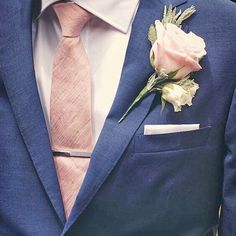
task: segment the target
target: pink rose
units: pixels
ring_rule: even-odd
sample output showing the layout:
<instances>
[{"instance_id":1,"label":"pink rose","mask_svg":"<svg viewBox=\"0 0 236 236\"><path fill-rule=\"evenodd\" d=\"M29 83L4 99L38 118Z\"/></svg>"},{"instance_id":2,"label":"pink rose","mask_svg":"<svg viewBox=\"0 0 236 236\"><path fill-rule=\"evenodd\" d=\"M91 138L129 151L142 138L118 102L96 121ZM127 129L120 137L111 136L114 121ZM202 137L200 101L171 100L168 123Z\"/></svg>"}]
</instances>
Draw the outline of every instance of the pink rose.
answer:
<instances>
[{"instance_id":1,"label":"pink rose","mask_svg":"<svg viewBox=\"0 0 236 236\"><path fill-rule=\"evenodd\" d=\"M179 70L174 79L180 79L185 77L192 72L202 69L199 63L200 59L206 54L205 48L205 44L204 40L200 37L191 32L190 33L186 33L174 24L168 23L165 28L159 20L155 22L156 26L157 38L156 42L153 45L151 51L151 56L154 60L153 65L157 70L164 69L167 74Z\"/></svg>"}]
</instances>

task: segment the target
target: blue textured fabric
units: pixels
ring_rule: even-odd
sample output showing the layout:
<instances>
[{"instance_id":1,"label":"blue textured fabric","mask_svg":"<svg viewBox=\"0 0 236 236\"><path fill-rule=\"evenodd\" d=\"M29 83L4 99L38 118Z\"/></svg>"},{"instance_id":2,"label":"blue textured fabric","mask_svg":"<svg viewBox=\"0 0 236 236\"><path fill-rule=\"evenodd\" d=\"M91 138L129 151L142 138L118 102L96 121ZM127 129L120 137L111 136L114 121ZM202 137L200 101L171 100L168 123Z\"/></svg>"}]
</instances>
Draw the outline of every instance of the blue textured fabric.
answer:
<instances>
[{"instance_id":1,"label":"blue textured fabric","mask_svg":"<svg viewBox=\"0 0 236 236\"><path fill-rule=\"evenodd\" d=\"M69 219L66 221L45 122L37 90L33 66L31 31L33 0L0 1L0 235L23 236L42 235L59 236L173 236L213 236L218 227L222 236L236 236L236 145L236 57L236 5L228 0L188 0L141 0L133 26L121 79L116 96L92 156L90 166ZM184 24L185 29L189 29L205 39L207 46L207 55L202 61L203 70L195 74L195 79L201 85L192 107L185 107L181 113L175 113L169 104L161 115L160 96L153 94L145 99L122 123L118 124L119 119L145 83L152 70L149 64L149 55L150 45L147 39L148 26L157 19L161 19L164 5L170 3L182 10L194 4L198 12ZM143 136L144 124L180 124L182 123L201 123L201 130L171 134ZM222 213L219 221L217 212L222 203Z\"/></svg>"}]
</instances>

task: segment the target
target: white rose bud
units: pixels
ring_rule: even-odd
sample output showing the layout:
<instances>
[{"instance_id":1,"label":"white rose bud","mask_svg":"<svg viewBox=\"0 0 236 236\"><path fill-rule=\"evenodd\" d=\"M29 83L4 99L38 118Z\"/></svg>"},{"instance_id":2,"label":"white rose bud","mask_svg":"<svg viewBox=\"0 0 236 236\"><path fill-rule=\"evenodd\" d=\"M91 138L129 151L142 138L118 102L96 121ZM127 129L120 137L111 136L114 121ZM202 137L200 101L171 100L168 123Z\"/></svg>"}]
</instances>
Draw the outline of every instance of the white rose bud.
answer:
<instances>
[{"instance_id":1,"label":"white rose bud","mask_svg":"<svg viewBox=\"0 0 236 236\"><path fill-rule=\"evenodd\" d=\"M171 83L169 83L165 85L162 90L162 98L167 102L171 103L174 107L175 112L177 112L181 111L182 106L186 105L191 106L192 104L192 100L196 92L199 87L198 84L194 83L191 87L187 87L186 89L181 86L177 84Z\"/></svg>"}]
</instances>

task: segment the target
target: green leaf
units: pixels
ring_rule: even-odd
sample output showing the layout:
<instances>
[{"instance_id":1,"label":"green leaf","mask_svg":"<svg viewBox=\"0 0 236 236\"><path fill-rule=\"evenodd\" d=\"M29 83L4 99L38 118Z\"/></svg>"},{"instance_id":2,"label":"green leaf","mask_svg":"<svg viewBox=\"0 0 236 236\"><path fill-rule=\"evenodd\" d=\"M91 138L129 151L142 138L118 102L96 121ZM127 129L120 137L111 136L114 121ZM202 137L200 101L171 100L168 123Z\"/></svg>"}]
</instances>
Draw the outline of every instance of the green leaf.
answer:
<instances>
[{"instance_id":1,"label":"green leaf","mask_svg":"<svg viewBox=\"0 0 236 236\"><path fill-rule=\"evenodd\" d=\"M146 86L148 90L149 91L156 86L158 79L156 76L156 73L153 73L149 78Z\"/></svg>"},{"instance_id":2,"label":"green leaf","mask_svg":"<svg viewBox=\"0 0 236 236\"><path fill-rule=\"evenodd\" d=\"M154 60L155 62L155 56L153 51L151 51L150 62L150 63L155 70Z\"/></svg>"},{"instance_id":3,"label":"green leaf","mask_svg":"<svg viewBox=\"0 0 236 236\"><path fill-rule=\"evenodd\" d=\"M134 108L136 106L149 94L150 94L150 84L149 86L147 82L147 85L140 91L138 95L134 100L130 106L128 108L121 118L119 119L118 123L121 123ZM148 81L154 81L152 82L155 83L155 79L156 73L154 73L149 77ZM156 84L152 85L154 86Z\"/></svg>"},{"instance_id":4,"label":"green leaf","mask_svg":"<svg viewBox=\"0 0 236 236\"><path fill-rule=\"evenodd\" d=\"M171 72L169 73L168 76L170 79L174 78L177 74L179 70L175 70L177 71Z\"/></svg>"},{"instance_id":5,"label":"green leaf","mask_svg":"<svg viewBox=\"0 0 236 236\"><path fill-rule=\"evenodd\" d=\"M182 86L186 84L192 83L193 79L189 79L191 78L191 75L189 75L183 78L176 83L181 86Z\"/></svg>"},{"instance_id":6,"label":"green leaf","mask_svg":"<svg viewBox=\"0 0 236 236\"><path fill-rule=\"evenodd\" d=\"M173 20L174 20L175 24L176 24L177 19L179 18L182 13L182 10L180 10L175 16Z\"/></svg>"},{"instance_id":7,"label":"green leaf","mask_svg":"<svg viewBox=\"0 0 236 236\"><path fill-rule=\"evenodd\" d=\"M177 22L176 24L177 20L182 13L181 9L177 14L175 12L175 15L173 15L172 23L175 25L177 25Z\"/></svg>"},{"instance_id":8,"label":"green leaf","mask_svg":"<svg viewBox=\"0 0 236 236\"><path fill-rule=\"evenodd\" d=\"M166 17L167 11L167 6L165 4L164 9L163 18L163 22Z\"/></svg>"},{"instance_id":9,"label":"green leaf","mask_svg":"<svg viewBox=\"0 0 236 236\"><path fill-rule=\"evenodd\" d=\"M172 11L172 18L174 18L176 14L176 6Z\"/></svg>"},{"instance_id":10,"label":"green leaf","mask_svg":"<svg viewBox=\"0 0 236 236\"><path fill-rule=\"evenodd\" d=\"M181 27L182 22L186 20L193 15L196 11L195 6L192 5L192 6L186 9L179 17L176 21L176 25L179 27Z\"/></svg>"},{"instance_id":11,"label":"green leaf","mask_svg":"<svg viewBox=\"0 0 236 236\"><path fill-rule=\"evenodd\" d=\"M166 101L162 98L164 97L161 97L161 103L162 105L161 110L161 114L163 112L166 105Z\"/></svg>"},{"instance_id":12,"label":"green leaf","mask_svg":"<svg viewBox=\"0 0 236 236\"><path fill-rule=\"evenodd\" d=\"M172 5L170 4L168 8L165 20L165 24L173 22L172 21L173 16L172 13Z\"/></svg>"},{"instance_id":13,"label":"green leaf","mask_svg":"<svg viewBox=\"0 0 236 236\"><path fill-rule=\"evenodd\" d=\"M164 27L166 27L166 24L169 23L175 24L177 26L181 28L181 26L182 22L192 16L196 11L195 6L192 6L188 8L183 12L180 10L177 14L177 12L176 8L172 8L172 5L169 5L167 9L167 6L164 7L164 11L162 23L163 23Z\"/></svg>"},{"instance_id":14,"label":"green leaf","mask_svg":"<svg viewBox=\"0 0 236 236\"><path fill-rule=\"evenodd\" d=\"M138 95L133 102L129 107L122 117L121 116L120 120L117 122L120 123L124 120L134 107L140 103L144 97L146 97L149 93L149 89L148 91L147 86L145 86Z\"/></svg>"},{"instance_id":15,"label":"green leaf","mask_svg":"<svg viewBox=\"0 0 236 236\"><path fill-rule=\"evenodd\" d=\"M183 69L181 68L177 70L169 73L168 76L169 79L171 79L175 77L179 71L179 70Z\"/></svg>"},{"instance_id":16,"label":"green leaf","mask_svg":"<svg viewBox=\"0 0 236 236\"><path fill-rule=\"evenodd\" d=\"M148 38L152 45L156 42L157 38L157 36L156 29L154 24L151 24L151 25L148 32Z\"/></svg>"}]
</instances>

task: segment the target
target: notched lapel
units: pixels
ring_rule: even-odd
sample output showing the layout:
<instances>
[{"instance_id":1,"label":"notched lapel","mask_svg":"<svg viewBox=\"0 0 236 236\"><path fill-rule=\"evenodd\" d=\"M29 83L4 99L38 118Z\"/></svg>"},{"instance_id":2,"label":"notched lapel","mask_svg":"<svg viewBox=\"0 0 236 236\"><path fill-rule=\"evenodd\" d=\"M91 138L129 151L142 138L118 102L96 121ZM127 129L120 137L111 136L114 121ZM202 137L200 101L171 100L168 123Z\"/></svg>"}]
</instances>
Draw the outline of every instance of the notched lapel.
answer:
<instances>
[{"instance_id":1,"label":"notched lapel","mask_svg":"<svg viewBox=\"0 0 236 236\"><path fill-rule=\"evenodd\" d=\"M0 3L1 11L7 15L0 16L0 31L4 35L0 34L0 75L3 80L12 108L15 117L19 128L38 175L50 200L62 223L65 223L65 216L55 169L46 126L37 89L33 66L32 45L32 37L31 30L32 26L31 11L31 7L32 1L29 0L25 1L16 1L12 2L4 1Z\"/></svg>"}]
</instances>

